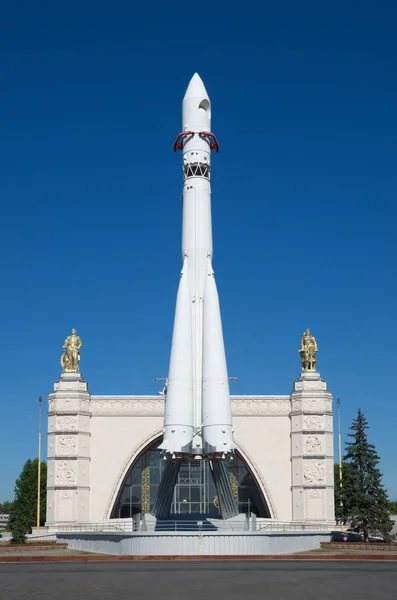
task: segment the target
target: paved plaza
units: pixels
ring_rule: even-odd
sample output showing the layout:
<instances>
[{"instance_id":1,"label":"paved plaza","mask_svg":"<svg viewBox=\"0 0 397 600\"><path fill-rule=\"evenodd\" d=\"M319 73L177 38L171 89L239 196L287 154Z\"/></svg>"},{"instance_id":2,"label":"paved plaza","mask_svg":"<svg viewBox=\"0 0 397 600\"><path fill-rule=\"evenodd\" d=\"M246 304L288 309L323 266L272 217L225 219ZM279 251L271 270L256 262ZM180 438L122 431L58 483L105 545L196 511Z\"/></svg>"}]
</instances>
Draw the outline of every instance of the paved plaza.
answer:
<instances>
[{"instance_id":1,"label":"paved plaza","mask_svg":"<svg viewBox=\"0 0 397 600\"><path fill-rule=\"evenodd\" d=\"M374 600L391 600L397 593L397 562L323 561L304 562L292 561L268 561L178 562L156 561L152 562L90 563L46 563L0 564L0 600L21 600L27 598L31 600L66 600L83 598L87 600L150 600L260 600L305 600L313 598L324 600L347 599Z\"/></svg>"}]
</instances>

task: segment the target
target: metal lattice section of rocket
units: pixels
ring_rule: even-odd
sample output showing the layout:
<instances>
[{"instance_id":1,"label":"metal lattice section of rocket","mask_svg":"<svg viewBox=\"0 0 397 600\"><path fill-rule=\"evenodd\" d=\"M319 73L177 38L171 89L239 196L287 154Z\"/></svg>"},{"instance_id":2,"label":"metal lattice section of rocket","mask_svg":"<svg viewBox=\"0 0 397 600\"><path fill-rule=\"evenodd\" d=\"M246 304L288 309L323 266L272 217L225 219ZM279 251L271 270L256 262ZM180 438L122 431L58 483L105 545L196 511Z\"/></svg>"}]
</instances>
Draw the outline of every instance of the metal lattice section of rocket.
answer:
<instances>
[{"instance_id":1,"label":"metal lattice section of rocket","mask_svg":"<svg viewBox=\"0 0 397 600\"><path fill-rule=\"evenodd\" d=\"M163 442L160 446L169 458L182 460L199 459L214 460L224 458L232 453L234 449L230 395L219 300L212 263L211 189L210 185L211 151L218 148L217 140L211 132L211 103L201 78L196 73L190 82L183 100L182 131L177 138L173 148L182 150L184 179L183 192L182 265L176 305L168 380L166 390Z\"/></svg>"}]
</instances>

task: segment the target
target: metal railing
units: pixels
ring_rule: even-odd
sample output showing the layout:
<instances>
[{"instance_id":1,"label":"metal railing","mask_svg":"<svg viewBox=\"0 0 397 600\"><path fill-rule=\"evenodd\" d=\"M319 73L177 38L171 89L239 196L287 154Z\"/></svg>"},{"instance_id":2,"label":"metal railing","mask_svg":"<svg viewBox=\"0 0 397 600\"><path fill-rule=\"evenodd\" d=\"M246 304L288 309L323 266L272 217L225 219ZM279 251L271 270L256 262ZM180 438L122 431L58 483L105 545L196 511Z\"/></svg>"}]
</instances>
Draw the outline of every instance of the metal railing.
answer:
<instances>
[{"instance_id":1,"label":"metal railing","mask_svg":"<svg viewBox=\"0 0 397 600\"><path fill-rule=\"evenodd\" d=\"M96 533L100 532L109 533L129 533L145 531L156 532L229 532L306 532L330 532L335 530L335 525L312 521L292 522L257 519L259 520L248 519L224 521L219 519L205 518L201 520L150 520L146 522L144 516L137 515L132 519L103 521L99 522L90 522L62 524L57 527L57 533Z\"/></svg>"},{"instance_id":2,"label":"metal railing","mask_svg":"<svg viewBox=\"0 0 397 600\"><path fill-rule=\"evenodd\" d=\"M154 530L156 532L215 532L224 531L228 532L235 531L241 532L249 530L249 526L248 521L242 521L238 522L226 521L214 522L210 519L205 519L203 520L180 520L158 521L155 523Z\"/></svg>"},{"instance_id":3,"label":"metal railing","mask_svg":"<svg viewBox=\"0 0 397 600\"><path fill-rule=\"evenodd\" d=\"M287 532L322 531L326 532L331 531L335 529L335 524L328 524L321 522L309 522L301 521L303 522L294 521L288 522L278 521L274 521L270 520L267 522L258 522L256 528L257 531L283 531Z\"/></svg>"},{"instance_id":4,"label":"metal railing","mask_svg":"<svg viewBox=\"0 0 397 600\"><path fill-rule=\"evenodd\" d=\"M26 539L29 541L41 541L39 540L51 541L56 540L56 534L54 533L34 533L30 534L26 534ZM2 534L4 536L0 537L0 542L9 542L12 538L12 533L7 531L7 535Z\"/></svg>"},{"instance_id":5,"label":"metal railing","mask_svg":"<svg viewBox=\"0 0 397 600\"><path fill-rule=\"evenodd\" d=\"M27 534L26 536L28 540L38 541L40 540L44 540L49 541L56 540L56 534L54 533L33 533L31 534Z\"/></svg>"},{"instance_id":6,"label":"metal railing","mask_svg":"<svg viewBox=\"0 0 397 600\"><path fill-rule=\"evenodd\" d=\"M112 522L112 520L99 522L85 522L72 524L64 524L57 526L57 533L78 532L127 532L140 531L139 522L131 519L128 521L120 522L116 521Z\"/></svg>"}]
</instances>

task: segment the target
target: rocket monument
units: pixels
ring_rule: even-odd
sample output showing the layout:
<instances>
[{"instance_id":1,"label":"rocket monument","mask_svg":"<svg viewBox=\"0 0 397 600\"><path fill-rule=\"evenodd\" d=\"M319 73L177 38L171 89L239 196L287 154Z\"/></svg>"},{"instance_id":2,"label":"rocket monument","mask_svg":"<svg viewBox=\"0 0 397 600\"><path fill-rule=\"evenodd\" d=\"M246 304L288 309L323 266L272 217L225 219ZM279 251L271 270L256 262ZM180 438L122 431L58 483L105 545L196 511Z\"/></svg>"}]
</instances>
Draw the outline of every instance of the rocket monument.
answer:
<instances>
[{"instance_id":1,"label":"rocket monument","mask_svg":"<svg viewBox=\"0 0 397 600\"><path fill-rule=\"evenodd\" d=\"M195 73L189 84L182 105L182 131L175 140L174 148L182 150L184 182L183 187L182 266L177 297L167 389L164 428L163 450L175 457L223 457L233 450L231 403L219 303L212 262L211 191L210 185L211 151L219 149L216 139L211 132L211 103L201 78Z\"/></svg>"},{"instance_id":2,"label":"rocket monument","mask_svg":"<svg viewBox=\"0 0 397 600\"><path fill-rule=\"evenodd\" d=\"M224 461L232 455L234 448L230 394L219 301L212 263L211 189L210 185L211 153L218 150L218 142L211 130L211 103L202 80L196 72L190 81L182 103L182 130L174 142L174 151L181 150L183 157L183 214L182 237L182 267L177 297L168 377L165 399L165 410L162 449L168 462L160 485L154 511L156 517L163 517L169 514L169 508L181 461L196 460L208 460L218 493L224 518L237 514Z\"/></svg>"}]
</instances>

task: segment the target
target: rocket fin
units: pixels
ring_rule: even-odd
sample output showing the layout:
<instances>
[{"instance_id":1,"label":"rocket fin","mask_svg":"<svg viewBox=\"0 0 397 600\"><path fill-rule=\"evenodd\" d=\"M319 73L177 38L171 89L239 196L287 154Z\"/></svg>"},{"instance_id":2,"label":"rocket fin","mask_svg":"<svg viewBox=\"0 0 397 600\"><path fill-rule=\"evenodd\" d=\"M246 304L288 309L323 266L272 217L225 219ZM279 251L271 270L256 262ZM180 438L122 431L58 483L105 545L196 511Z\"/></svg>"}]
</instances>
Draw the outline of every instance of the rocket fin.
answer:
<instances>
[{"instance_id":1,"label":"rocket fin","mask_svg":"<svg viewBox=\"0 0 397 600\"><path fill-rule=\"evenodd\" d=\"M160 447L168 453L178 453L185 452L190 453L192 445L194 416L193 409L193 371L192 348L192 328L191 303L188 272L188 260L185 256L177 296L168 379L165 401L165 410L163 442Z\"/></svg>"},{"instance_id":2,"label":"rocket fin","mask_svg":"<svg viewBox=\"0 0 397 600\"><path fill-rule=\"evenodd\" d=\"M209 454L227 454L234 450L231 407L229 385L218 294L213 269L209 258L208 263L204 297L203 324L203 435L204 453Z\"/></svg>"}]
</instances>

